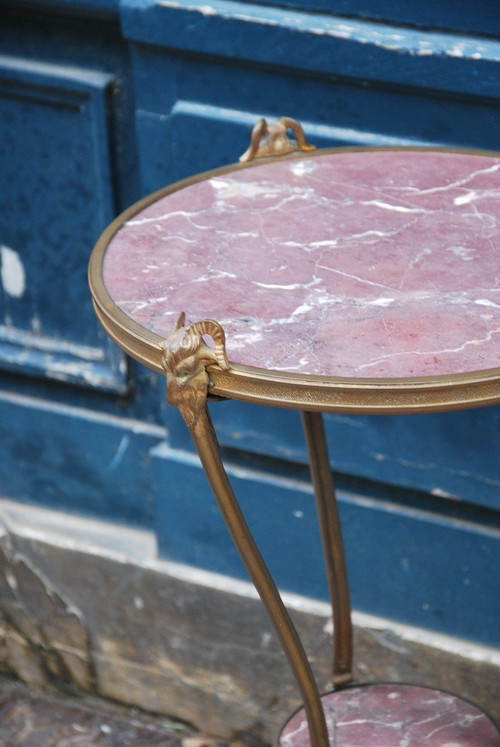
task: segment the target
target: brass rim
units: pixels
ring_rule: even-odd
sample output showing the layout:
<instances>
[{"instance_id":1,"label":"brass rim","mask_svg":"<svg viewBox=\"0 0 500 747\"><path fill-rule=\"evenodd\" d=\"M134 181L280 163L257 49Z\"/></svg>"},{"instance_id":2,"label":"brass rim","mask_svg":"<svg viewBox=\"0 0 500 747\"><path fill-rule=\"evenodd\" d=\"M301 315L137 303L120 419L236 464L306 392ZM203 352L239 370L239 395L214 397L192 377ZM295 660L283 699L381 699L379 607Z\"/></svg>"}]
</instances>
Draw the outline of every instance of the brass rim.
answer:
<instances>
[{"instance_id":1,"label":"brass rim","mask_svg":"<svg viewBox=\"0 0 500 747\"><path fill-rule=\"evenodd\" d=\"M229 371L223 371L214 366L210 367L210 394L223 397L294 409L344 412L391 413L440 411L493 404L500 401L500 367L467 373L390 379L374 378L329 377L289 373L232 363ZM307 154L301 152L221 167L180 180L151 194L132 205L114 220L102 234L91 255L89 266L89 282L94 306L98 319L110 337L129 355L163 375L162 354L163 338L141 326L119 308L109 294L104 283L102 269L106 250L113 236L131 218L159 199L186 187L215 176L272 162L297 158L313 158L328 154L352 152L393 151L449 153L495 157L500 157L499 153L490 151L452 148L397 147L387 148L350 147L321 149Z\"/></svg>"}]
</instances>

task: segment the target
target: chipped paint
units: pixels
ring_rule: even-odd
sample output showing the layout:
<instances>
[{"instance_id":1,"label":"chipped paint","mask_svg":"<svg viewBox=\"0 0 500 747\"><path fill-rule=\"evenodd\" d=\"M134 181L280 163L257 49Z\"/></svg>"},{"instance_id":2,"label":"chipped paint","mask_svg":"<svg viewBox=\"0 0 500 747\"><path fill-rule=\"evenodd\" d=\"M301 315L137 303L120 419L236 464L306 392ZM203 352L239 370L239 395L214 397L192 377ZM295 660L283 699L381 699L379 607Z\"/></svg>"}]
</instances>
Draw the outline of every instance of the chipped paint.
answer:
<instances>
[{"instance_id":1,"label":"chipped paint","mask_svg":"<svg viewBox=\"0 0 500 747\"><path fill-rule=\"evenodd\" d=\"M116 469L121 462L126 451L130 443L130 439L128 435L123 435L121 439L115 454L108 468L112 471Z\"/></svg>"},{"instance_id":2,"label":"chipped paint","mask_svg":"<svg viewBox=\"0 0 500 747\"><path fill-rule=\"evenodd\" d=\"M427 32L424 39L419 31L392 26L382 26L366 20L357 20L347 23L323 13L311 15L301 11L289 11L284 15L281 9L258 6L260 8L242 13L240 4L231 0L215 0L209 5L199 5L193 0L162 0L161 5L167 8L250 24L286 28L292 31L353 42L412 57L441 56L479 60L484 59L499 60L497 42L471 40L463 36L450 39L449 35L439 31Z\"/></svg>"},{"instance_id":3,"label":"chipped paint","mask_svg":"<svg viewBox=\"0 0 500 747\"><path fill-rule=\"evenodd\" d=\"M26 276L23 264L19 255L16 251L4 245L0 246L1 268L1 281L5 293L14 298L20 298L24 295L26 288Z\"/></svg>"},{"instance_id":4,"label":"chipped paint","mask_svg":"<svg viewBox=\"0 0 500 747\"><path fill-rule=\"evenodd\" d=\"M33 334L35 334L38 338L42 333L42 322L40 317L39 314L36 314L32 317L31 322L31 327Z\"/></svg>"},{"instance_id":5,"label":"chipped paint","mask_svg":"<svg viewBox=\"0 0 500 747\"><path fill-rule=\"evenodd\" d=\"M42 334L42 321L37 313L31 320L32 331L22 330L9 323L7 315L4 324L0 326L0 343L2 350L2 360L15 370L22 369L24 373L36 371L46 377L65 382L73 382L108 391L123 392L127 390L127 363L122 353L118 359L109 350L51 337Z\"/></svg>"},{"instance_id":6,"label":"chipped paint","mask_svg":"<svg viewBox=\"0 0 500 747\"><path fill-rule=\"evenodd\" d=\"M456 496L455 496L449 492L439 487L435 487L430 490L432 495L437 497L455 500L459 500L460 499Z\"/></svg>"}]
</instances>

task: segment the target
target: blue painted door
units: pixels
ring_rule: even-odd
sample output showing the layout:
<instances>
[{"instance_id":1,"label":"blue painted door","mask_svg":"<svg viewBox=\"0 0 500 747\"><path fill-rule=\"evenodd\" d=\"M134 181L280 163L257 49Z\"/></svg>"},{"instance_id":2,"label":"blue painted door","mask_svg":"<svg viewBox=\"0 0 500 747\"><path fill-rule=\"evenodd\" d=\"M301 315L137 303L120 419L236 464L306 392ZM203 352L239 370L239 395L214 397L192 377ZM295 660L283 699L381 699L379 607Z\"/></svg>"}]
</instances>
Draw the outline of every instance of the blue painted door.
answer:
<instances>
[{"instance_id":1,"label":"blue painted door","mask_svg":"<svg viewBox=\"0 0 500 747\"><path fill-rule=\"evenodd\" d=\"M250 129L259 117L293 116L303 123L310 140L320 146L425 144L500 149L500 9L496 0L478 0L471 14L469 3L318 0L251 2L184 0L4 0L0 44L0 233L2 285L0 295L0 491L9 497L155 528L161 552L173 559L232 575L244 575L216 511L178 414L165 406L162 380L129 360L106 339L94 319L85 278L89 249L110 218L142 195L186 175L235 161L246 147ZM359 609L490 644L500 643L500 408L407 417L327 416L326 423L340 495L354 603ZM236 487L269 562L283 588L320 598L325 595L300 419L296 413L225 402L213 406L213 414Z\"/></svg>"}]
</instances>

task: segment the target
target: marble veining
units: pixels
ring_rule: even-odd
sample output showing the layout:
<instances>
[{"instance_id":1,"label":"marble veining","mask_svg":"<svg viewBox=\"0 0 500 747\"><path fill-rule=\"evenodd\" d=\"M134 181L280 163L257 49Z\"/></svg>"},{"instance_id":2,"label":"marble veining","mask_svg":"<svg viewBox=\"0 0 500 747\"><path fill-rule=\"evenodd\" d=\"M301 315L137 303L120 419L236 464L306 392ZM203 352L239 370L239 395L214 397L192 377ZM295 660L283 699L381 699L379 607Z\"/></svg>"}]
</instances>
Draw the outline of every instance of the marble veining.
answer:
<instances>
[{"instance_id":1,"label":"marble veining","mask_svg":"<svg viewBox=\"0 0 500 747\"><path fill-rule=\"evenodd\" d=\"M481 711L471 704L448 693L424 687L405 685L379 684L348 688L323 696L322 700L325 712L331 747L429 747L500 747L500 734L491 720ZM281 747L310 747L310 739L304 712L300 710L288 722L282 732L280 740Z\"/></svg>"},{"instance_id":2,"label":"marble veining","mask_svg":"<svg viewBox=\"0 0 500 747\"><path fill-rule=\"evenodd\" d=\"M213 317L226 331L228 358L234 363L296 373L369 378L432 376L500 367L500 158L447 152L368 151L306 157L266 163L209 178L164 197L135 216L115 234L106 252L103 269L105 285L117 305L138 323L166 338L182 310L190 322Z\"/></svg>"}]
</instances>

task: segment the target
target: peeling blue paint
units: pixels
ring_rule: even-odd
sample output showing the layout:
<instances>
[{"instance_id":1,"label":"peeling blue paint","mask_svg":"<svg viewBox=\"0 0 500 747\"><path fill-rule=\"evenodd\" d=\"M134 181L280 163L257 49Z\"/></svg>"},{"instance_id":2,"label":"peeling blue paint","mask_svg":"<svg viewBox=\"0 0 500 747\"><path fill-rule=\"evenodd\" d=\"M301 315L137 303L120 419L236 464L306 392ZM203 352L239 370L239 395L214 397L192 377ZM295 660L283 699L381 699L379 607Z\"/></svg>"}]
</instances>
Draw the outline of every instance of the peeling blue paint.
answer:
<instances>
[{"instance_id":1,"label":"peeling blue paint","mask_svg":"<svg viewBox=\"0 0 500 747\"><path fill-rule=\"evenodd\" d=\"M410 76L413 86L458 93L482 94L498 98L500 94L497 67L500 57L500 43L494 39L471 39L467 36L445 34L438 31L425 31L364 21L304 12L238 2L234 0L214 0L210 2L184 0L123 0L122 19L125 36L134 41L242 60L296 68L300 70L360 79L381 83L403 84Z\"/></svg>"}]
</instances>

